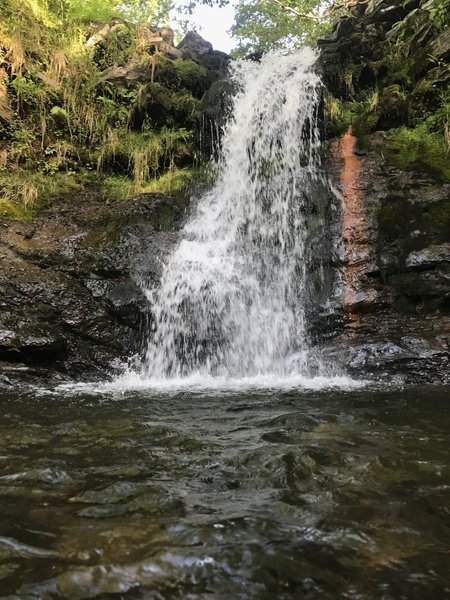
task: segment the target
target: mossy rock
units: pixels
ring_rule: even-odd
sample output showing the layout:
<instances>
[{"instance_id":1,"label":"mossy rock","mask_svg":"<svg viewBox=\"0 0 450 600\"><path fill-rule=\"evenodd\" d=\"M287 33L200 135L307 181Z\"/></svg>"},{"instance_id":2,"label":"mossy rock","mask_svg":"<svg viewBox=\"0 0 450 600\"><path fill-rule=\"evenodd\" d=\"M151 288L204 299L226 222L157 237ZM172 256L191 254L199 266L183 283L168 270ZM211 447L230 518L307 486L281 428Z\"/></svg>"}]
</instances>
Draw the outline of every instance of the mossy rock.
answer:
<instances>
[{"instance_id":1,"label":"mossy rock","mask_svg":"<svg viewBox=\"0 0 450 600\"><path fill-rule=\"evenodd\" d=\"M369 133L376 130L379 122L379 115L376 113L369 113L365 112L362 114L357 116L353 122L353 130L356 136L360 138L364 138Z\"/></svg>"},{"instance_id":2,"label":"mossy rock","mask_svg":"<svg viewBox=\"0 0 450 600\"><path fill-rule=\"evenodd\" d=\"M449 150L444 141L441 135L430 132L425 123L413 129L408 129L404 127L390 132L386 135L383 149L383 153L386 158L401 169L416 170L427 173L437 178L442 181L450 181L450 167Z\"/></svg>"},{"instance_id":3,"label":"mossy rock","mask_svg":"<svg viewBox=\"0 0 450 600\"><path fill-rule=\"evenodd\" d=\"M409 103L407 94L404 91L398 84L396 84L382 89L379 95L379 98L377 110L379 114L379 119L377 124L380 129L385 129L407 123L409 110Z\"/></svg>"},{"instance_id":4,"label":"mossy rock","mask_svg":"<svg viewBox=\"0 0 450 600\"><path fill-rule=\"evenodd\" d=\"M181 86L191 91L194 96L200 99L209 86L208 75L208 70L203 66L198 64L192 60L178 59L172 62L179 82Z\"/></svg>"}]
</instances>

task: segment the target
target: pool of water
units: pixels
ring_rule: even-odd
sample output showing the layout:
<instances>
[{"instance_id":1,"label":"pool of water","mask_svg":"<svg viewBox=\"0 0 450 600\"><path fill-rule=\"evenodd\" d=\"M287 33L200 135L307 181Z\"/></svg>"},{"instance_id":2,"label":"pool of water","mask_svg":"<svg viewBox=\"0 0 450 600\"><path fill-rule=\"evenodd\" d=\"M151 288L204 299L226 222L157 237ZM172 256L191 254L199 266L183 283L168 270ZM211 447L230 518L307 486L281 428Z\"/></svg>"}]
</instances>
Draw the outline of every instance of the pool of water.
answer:
<instances>
[{"instance_id":1,"label":"pool of water","mask_svg":"<svg viewBox=\"0 0 450 600\"><path fill-rule=\"evenodd\" d=\"M190 599L442 599L450 596L450 398L449 389L364 389L344 390L151 391L139 390L97 394L83 391L26 392L0 396L0 594L2 598L39 599L69 598Z\"/></svg>"}]
</instances>

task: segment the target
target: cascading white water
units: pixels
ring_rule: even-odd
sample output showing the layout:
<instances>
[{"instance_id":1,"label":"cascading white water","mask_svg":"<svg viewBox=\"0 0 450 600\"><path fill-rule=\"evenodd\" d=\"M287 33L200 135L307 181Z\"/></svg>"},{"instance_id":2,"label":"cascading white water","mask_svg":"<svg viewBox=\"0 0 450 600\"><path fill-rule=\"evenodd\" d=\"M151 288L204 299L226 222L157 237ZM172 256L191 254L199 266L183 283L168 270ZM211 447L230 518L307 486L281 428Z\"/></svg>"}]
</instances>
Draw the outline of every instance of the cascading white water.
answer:
<instances>
[{"instance_id":1,"label":"cascading white water","mask_svg":"<svg viewBox=\"0 0 450 600\"><path fill-rule=\"evenodd\" d=\"M198 374L236 378L263 375L288 376L294 372L307 375L309 370L309 356L305 320L306 286L306 193L313 180L319 178L319 137L317 122L320 81L313 68L316 57L311 49L286 56L276 52L266 55L261 62L237 61L232 65L231 76L237 90L230 119L223 133L217 180L213 188L199 200L182 232L182 240L167 262L158 289L145 289L154 318L147 349L138 369L141 377L167 380Z\"/></svg>"}]
</instances>

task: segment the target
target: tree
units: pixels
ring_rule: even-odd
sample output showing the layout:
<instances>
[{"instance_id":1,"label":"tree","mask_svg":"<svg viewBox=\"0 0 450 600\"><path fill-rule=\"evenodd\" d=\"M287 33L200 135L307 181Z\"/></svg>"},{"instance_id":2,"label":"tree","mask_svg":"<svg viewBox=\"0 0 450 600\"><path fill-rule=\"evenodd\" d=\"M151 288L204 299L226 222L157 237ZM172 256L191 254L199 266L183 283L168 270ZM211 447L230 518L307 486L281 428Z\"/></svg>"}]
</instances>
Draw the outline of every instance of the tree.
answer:
<instances>
[{"instance_id":1,"label":"tree","mask_svg":"<svg viewBox=\"0 0 450 600\"><path fill-rule=\"evenodd\" d=\"M242 55L252 52L265 51L275 48L288 48L308 44L314 44L318 37L326 33L330 26L333 17L341 10L345 8L346 2L338 4L332 0L237 0L235 22L230 32L240 41L237 54Z\"/></svg>"}]
</instances>

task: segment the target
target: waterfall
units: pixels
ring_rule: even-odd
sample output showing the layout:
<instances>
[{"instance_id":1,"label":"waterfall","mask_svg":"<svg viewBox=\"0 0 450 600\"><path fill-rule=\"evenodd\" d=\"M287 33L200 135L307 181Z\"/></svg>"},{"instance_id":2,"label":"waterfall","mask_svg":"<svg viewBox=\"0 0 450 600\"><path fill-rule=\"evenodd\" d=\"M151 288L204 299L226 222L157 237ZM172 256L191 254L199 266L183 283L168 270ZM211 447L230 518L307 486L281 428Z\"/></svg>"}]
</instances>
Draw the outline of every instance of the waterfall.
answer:
<instances>
[{"instance_id":1,"label":"waterfall","mask_svg":"<svg viewBox=\"0 0 450 600\"><path fill-rule=\"evenodd\" d=\"M141 377L160 379L184 378L195 374L235 378L267 375L288 376L297 373L307 376L311 373L312 355L309 347L305 315L308 293L306 249L307 231L308 191L320 177L319 134L317 125L320 79L314 71L315 53L308 48L294 54L269 53L260 63L242 60L231 65L231 79L236 90L230 119L224 128L215 184L196 204L181 233L181 241L168 260L157 288L144 290L150 303L153 319L144 357L137 368Z\"/></svg>"}]
</instances>

